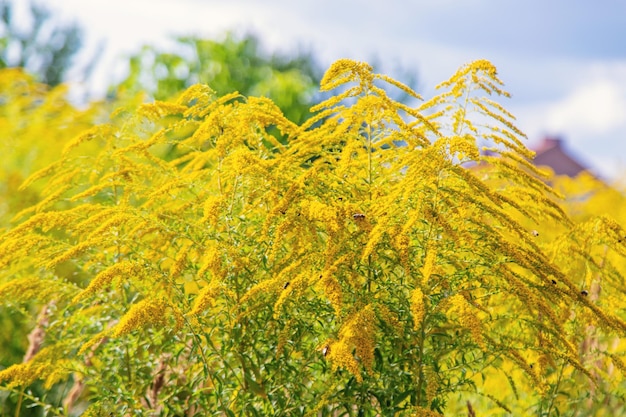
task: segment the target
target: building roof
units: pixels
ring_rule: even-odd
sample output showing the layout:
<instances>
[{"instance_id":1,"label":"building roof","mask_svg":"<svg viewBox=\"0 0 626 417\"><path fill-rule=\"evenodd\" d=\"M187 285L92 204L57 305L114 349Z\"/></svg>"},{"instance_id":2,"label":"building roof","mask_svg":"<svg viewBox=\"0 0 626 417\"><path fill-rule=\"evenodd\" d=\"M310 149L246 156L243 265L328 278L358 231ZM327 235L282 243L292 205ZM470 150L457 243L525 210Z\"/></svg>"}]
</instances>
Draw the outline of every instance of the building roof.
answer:
<instances>
[{"instance_id":1,"label":"building roof","mask_svg":"<svg viewBox=\"0 0 626 417\"><path fill-rule=\"evenodd\" d=\"M538 166L547 166L551 168L556 175L565 175L570 177L574 177L584 171L588 171L589 169L570 155L564 148L562 139L557 137L545 137L541 143L533 149L536 153L533 163Z\"/></svg>"}]
</instances>

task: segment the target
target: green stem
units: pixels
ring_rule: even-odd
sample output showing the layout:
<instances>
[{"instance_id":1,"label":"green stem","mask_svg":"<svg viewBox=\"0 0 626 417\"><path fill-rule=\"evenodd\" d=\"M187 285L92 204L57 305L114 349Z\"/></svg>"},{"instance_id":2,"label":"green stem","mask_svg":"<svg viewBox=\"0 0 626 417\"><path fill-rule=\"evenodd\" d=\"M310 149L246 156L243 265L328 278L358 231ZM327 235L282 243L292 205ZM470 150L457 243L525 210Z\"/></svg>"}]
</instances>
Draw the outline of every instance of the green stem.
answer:
<instances>
[{"instance_id":1,"label":"green stem","mask_svg":"<svg viewBox=\"0 0 626 417\"><path fill-rule=\"evenodd\" d=\"M423 365L424 361L424 344L426 335L425 328L426 324L427 312L424 316L420 329L420 336L418 348L418 373L417 396L417 405L420 406L422 405L422 389L424 381Z\"/></svg>"},{"instance_id":2,"label":"green stem","mask_svg":"<svg viewBox=\"0 0 626 417\"><path fill-rule=\"evenodd\" d=\"M24 395L24 389L26 388L22 388L20 391L18 398L18 400L15 411L15 417L19 417L23 399Z\"/></svg>"},{"instance_id":3,"label":"green stem","mask_svg":"<svg viewBox=\"0 0 626 417\"><path fill-rule=\"evenodd\" d=\"M53 407L49 407L49 405L43 402L35 396L28 394L24 392L25 388L21 388L18 403L18 407L16 411L15 417L19 417L20 413L21 406L24 398L30 400L34 404L35 404L43 409L47 409L47 415L61 416L65 415L58 409ZM10 392L14 392L14 390L0 385L0 391Z\"/></svg>"},{"instance_id":4,"label":"green stem","mask_svg":"<svg viewBox=\"0 0 626 417\"><path fill-rule=\"evenodd\" d=\"M549 417L554 404L558 388L560 384L566 364L565 359L559 371L559 372L557 380L553 388L552 393L550 397L550 402L549 402L547 411L545 415Z\"/></svg>"},{"instance_id":5,"label":"green stem","mask_svg":"<svg viewBox=\"0 0 626 417\"><path fill-rule=\"evenodd\" d=\"M129 385L132 384L132 375L131 358L130 356L128 343L124 343L125 349L125 357L127 373L128 381Z\"/></svg>"}]
</instances>

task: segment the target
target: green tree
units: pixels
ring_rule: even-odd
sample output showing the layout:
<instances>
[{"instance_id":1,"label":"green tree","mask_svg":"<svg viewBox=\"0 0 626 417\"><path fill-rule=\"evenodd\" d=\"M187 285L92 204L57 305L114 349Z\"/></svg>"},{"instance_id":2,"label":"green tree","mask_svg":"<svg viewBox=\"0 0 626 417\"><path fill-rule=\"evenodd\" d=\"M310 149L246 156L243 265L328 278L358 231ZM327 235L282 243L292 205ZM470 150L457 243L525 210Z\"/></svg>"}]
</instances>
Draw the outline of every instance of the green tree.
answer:
<instances>
[{"instance_id":1,"label":"green tree","mask_svg":"<svg viewBox=\"0 0 626 417\"><path fill-rule=\"evenodd\" d=\"M240 39L228 33L222 40L213 40L184 37L176 39L175 52L163 52L152 46L145 46L137 55L130 57L130 71L128 77L115 87L115 91L133 94L144 92L158 100L170 99L196 83L208 84L219 96L237 91L244 96L263 96L271 98L285 113L290 120L299 123L309 117L309 110L318 87L321 74L311 54L302 53L292 56L266 53L255 36L248 35Z\"/></svg>"},{"instance_id":2,"label":"green tree","mask_svg":"<svg viewBox=\"0 0 626 417\"><path fill-rule=\"evenodd\" d=\"M21 6L26 8L29 12L30 22L17 22L15 18L16 14L17 2L10 0L0 0L0 68L11 67L22 67L28 72L36 75L39 81L52 86L57 85L64 81L64 77L72 64L72 60L81 47L81 30L77 24L61 24L56 21L52 13L44 6L34 1L21 2Z\"/></svg>"}]
</instances>

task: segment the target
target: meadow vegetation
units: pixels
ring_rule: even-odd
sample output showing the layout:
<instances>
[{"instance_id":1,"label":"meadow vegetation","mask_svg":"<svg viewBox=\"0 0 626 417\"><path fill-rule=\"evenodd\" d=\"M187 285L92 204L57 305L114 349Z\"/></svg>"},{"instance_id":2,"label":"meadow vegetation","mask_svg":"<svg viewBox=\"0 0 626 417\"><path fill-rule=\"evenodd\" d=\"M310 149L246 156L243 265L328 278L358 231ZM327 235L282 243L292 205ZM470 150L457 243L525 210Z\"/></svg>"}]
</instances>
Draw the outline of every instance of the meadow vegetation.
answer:
<instances>
[{"instance_id":1,"label":"meadow vegetation","mask_svg":"<svg viewBox=\"0 0 626 417\"><path fill-rule=\"evenodd\" d=\"M482 59L463 66L426 99L404 84L374 71L368 64L345 59L333 63L320 82L325 99L311 108L311 117L291 120L272 99L231 92L217 95L207 84L195 84L172 98L142 104L140 97L93 105L80 111L66 102L63 87L47 89L16 69L0 71L0 130L3 134L0 174L0 319L4 328L0 353L0 402L6 415L184 415L423 416L454 415L625 415L625 350L626 202L623 190L584 174L576 180L556 177L532 164L533 155L512 116L498 100L508 97L492 63ZM393 100L397 90L415 98L415 106Z\"/></svg>"}]
</instances>

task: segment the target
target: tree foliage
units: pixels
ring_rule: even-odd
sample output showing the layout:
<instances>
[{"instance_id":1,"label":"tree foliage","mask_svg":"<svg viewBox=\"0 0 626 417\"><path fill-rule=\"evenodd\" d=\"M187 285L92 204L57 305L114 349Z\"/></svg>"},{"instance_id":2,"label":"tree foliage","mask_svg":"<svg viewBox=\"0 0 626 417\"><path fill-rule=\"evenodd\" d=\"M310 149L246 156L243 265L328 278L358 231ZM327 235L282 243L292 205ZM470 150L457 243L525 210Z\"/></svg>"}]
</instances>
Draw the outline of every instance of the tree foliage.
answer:
<instances>
[{"instance_id":1,"label":"tree foliage","mask_svg":"<svg viewBox=\"0 0 626 417\"><path fill-rule=\"evenodd\" d=\"M44 309L37 327L44 333L33 357L0 371L3 389L18 393L39 379L50 390L70 380L73 385L63 404L49 403L48 412L63 415L84 404L88 415L138 413L170 415L435 415L468 407L518 415L554 415L585 407L615 414L623 411L625 312L617 294L624 292L626 231L609 216L570 216L543 172L534 167L513 117L491 97L507 96L492 64L483 60L467 64L439 87L439 94L413 107L392 100L386 92L392 86L418 98L411 89L359 62L341 60L334 63L321 80L321 89L334 95L313 107L314 117L300 124L289 120L272 100L234 93L221 95L204 85L193 85L175 100L119 108L105 124L95 125L66 143L59 160L33 174L22 186L23 190L42 183L42 199L16 215L18 223L3 235L0 245L0 296L12 310L34 303ZM276 141L276 128L287 141Z\"/></svg>"},{"instance_id":2,"label":"tree foliage","mask_svg":"<svg viewBox=\"0 0 626 417\"><path fill-rule=\"evenodd\" d=\"M16 2L9 0L0 0L0 68L15 67L20 67L37 76L40 82L53 86L57 85L64 81L65 75L71 66L73 57L81 49L81 29L75 24L61 24L55 21L52 14L46 7L34 1L23 2L22 6L27 8L30 22L18 22L15 17L17 12Z\"/></svg>"},{"instance_id":3,"label":"tree foliage","mask_svg":"<svg viewBox=\"0 0 626 417\"><path fill-rule=\"evenodd\" d=\"M299 123L309 117L308 111L312 103L321 76L312 56L303 53L288 56L266 53L255 36L248 35L240 39L228 33L222 40L201 39L194 37L182 37L175 40L175 52L168 53L151 46L146 46L137 54L130 58L130 72L127 78L117 87L117 91L127 94L146 93L158 100L170 99L192 85L200 83L209 85L219 96L239 91L243 96L263 96L271 98L290 120Z\"/></svg>"}]
</instances>

